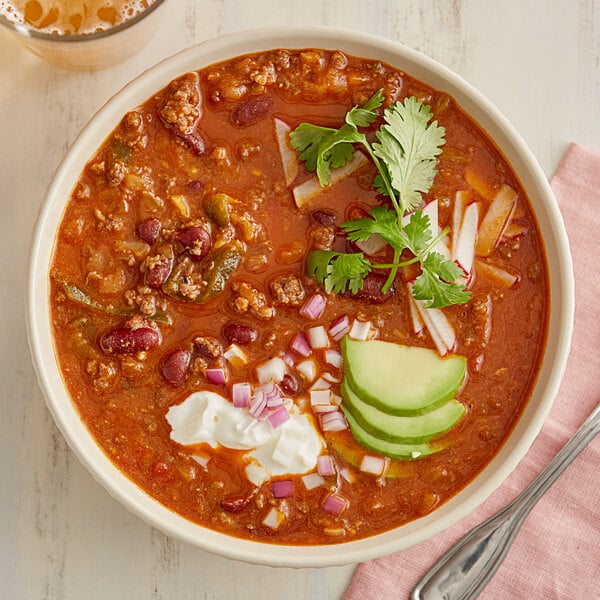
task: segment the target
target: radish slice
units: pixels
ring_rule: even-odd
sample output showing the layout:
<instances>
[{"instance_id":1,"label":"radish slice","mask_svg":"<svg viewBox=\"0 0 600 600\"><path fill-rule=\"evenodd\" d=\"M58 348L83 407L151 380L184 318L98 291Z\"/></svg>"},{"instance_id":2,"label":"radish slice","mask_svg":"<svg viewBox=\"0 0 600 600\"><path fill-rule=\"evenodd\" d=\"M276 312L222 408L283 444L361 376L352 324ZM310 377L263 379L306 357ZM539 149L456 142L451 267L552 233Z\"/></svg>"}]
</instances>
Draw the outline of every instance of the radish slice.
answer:
<instances>
[{"instance_id":1,"label":"radish slice","mask_svg":"<svg viewBox=\"0 0 600 600\"><path fill-rule=\"evenodd\" d=\"M438 208L438 204L437 200L433 200L426 205L422 210L422 214L425 216L429 216L430 222L430 228L434 238L438 235L440 231L439 227Z\"/></svg>"},{"instance_id":2,"label":"radish slice","mask_svg":"<svg viewBox=\"0 0 600 600\"><path fill-rule=\"evenodd\" d=\"M516 206L517 200L517 193L507 185L503 185L492 201L488 210L483 219L478 233L478 237L475 251L476 255L486 257L492 254L511 218Z\"/></svg>"},{"instance_id":3,"label":"radish slice","mask_svg":"<svg viewBox=\"0 0 600 600\"><path fill-rule=\"evenodd\" d=\"M440 234L438 200L433 200L426 205L422 210L422 214L429 216L430 222L430 228L432 233L432 237L435 238ZM448 260L450 257L450 252L444 239L441 239L432 249L432 250L441 254Z\"/></svg>"},{"instance_id":4,"label":"radish slice","mask_svg":"<svg viewBox=\"0 0 600 600\"><path fill-rule=\"evenodd\" d=\"M298 174L299 170L299 166L296 153L290 144L290 134L291 130L290 126L280 119L275 118L274 122L279 151L283 168L286 186L290 186Z\"/></svg>"},{"instance_id":5,"label":"radish slice","mask_svg":"<svg viewBox=\"0 0 600 600\"><path fill-rule=\"evenodd\" d=\"M419 335L423 330L425 325L422 319L418 310L414 299L412 293L408 295L409 305L413 329L414 334Z\"/></svg>"},{"instance_id":6,"label":"radish slice","mask_svg":"<svg viewBox=\"0 0 600 600\"><path fill-rule=\"evenodd\" d=\"M294 187L292 191L297 208L301 209L305 207L307 203L316 196L356 170L368 161L365 155L360 152L355 152L353 159L343 166L331 171L329 186L321 186L316 175L299 185Z\"/></svg>"},{"instance_id":7,"label":"radish slice","mask_svg":"<svg viewBox=\"0 0 600 600\"><path fill-rule=\"evenodd\" d=\"M511 273L506 270L486 261L478 260L476 262L476 269L485 277L507 288L513 287L520 279L518 275Z\"/></svg>"},{"instance_id":8,"label":"radish slice","mask_svg":"<svg viewBox=\"0 0 600 600\"><path fill-rule=\"evenodd\" d=\"M528 227L524 224L520 223L510 222L503 232L503 238L512 240L524 235L528 232ZM513 215L513 219L516 217Z\"/></svg>"},{"instance_id":9,"label":"radish slice","mask_svg":"<svg viewBox=\"0 0 600 600\"><path fill-rule=\"evenodd\" d=\"M440 355L443 356L453 351L456 345L457 339L456 333L451 323L441 309L435 308L426 308L423 301L414 299L414 303ZM411 285L409 290L412 295Z\"/></svg>"},{"instance_id":10,"label":"radish slice","mask_svg":"<svg viewBox=\"0 0 600 600\"><path fill-rule=\"evenodd\" d=\"M464 272L466 281L470 281L474 258L479 219L479 203L473 203L468 205L464 212L464 216L456 240L456 246L453 246L452 258Z\"/></svg>"},{"instance_id":11,"label":"radish slice","mask_svg":"<svg viewBox=\"0 0 600 600\"><path fill-rule=\"evenodd\" d=\"M370 235L367 239L362 241L356 242L356 246L365 254L371 256L376 254L382 250L383 248L387 246L387 241L379 234L375 233Z\"/></svg>"},{"instance_id":12,"label":"radish slice","mask_svg":"<svg viewBox=\"0 0 600 600\"><path fill-rule=\"evenodd\" d=\"M452 226L452 237L451 244L454 250L458 244L458 239L463 220L465 207L467 206L470 195L468 192L461 190L456 192L453 209Z\"/></svg>"}]
</instances>

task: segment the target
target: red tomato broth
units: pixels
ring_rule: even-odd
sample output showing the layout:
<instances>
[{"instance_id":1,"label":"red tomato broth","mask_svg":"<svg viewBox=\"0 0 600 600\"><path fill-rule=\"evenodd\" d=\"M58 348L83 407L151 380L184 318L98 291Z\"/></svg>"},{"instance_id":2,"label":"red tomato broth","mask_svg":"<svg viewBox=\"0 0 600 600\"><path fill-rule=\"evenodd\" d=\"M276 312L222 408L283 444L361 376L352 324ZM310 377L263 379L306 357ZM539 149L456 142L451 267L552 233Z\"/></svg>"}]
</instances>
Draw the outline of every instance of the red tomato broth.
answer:
<instances>
[{"instance_id":1,"label":"red tomato broth","mask_svg":"<svg viewBox=\"0 0 600 600\"><path fill-rule=\"evenodd\" d=\"M427 514L456 494L486 466L509 436L531 393L546 339L548 280L543 246L524 190L499 150L480 128L447 96L381 63L327 51L276 51L241 57L199 71L203 113L197 125L206 148L200 154L161 122L160 111L173 92L166 88L129 113L85 167L65 211L57 237L51 273L51 306L57 356L66 386L84 422L102 449L122 472L164 505L194 522L236 536L285 544L337 543L380 533ZM453 196L458 189L468 189L483 206L488 202L464 181L467 167L494 189L506 183L519 193L519 222L526 225L526 234L502 243L490 258L520 273L518 284L509 290L476 273L471 303L444 309L459 334L456 353L468 357L468 379L457 397L467 408L465 417L443 437L443 451L414 460L393 462L398 477L374 477L348 464L349 454L373 454L355 442L349 431L325 434L325 439L347 447L346 453L329 450L339 468L350 466L355 478L353 484L335 476L325 477L326 485L307 492L299 476L293 476L293 496L282 501L273 499L269 481L256 490L246 477L241 450L182 447L171 440L165 413L195 390L210 389L229 397L232 382L255 381L254 367L262 361L287 351L295 333L316 325L326 326L343 313L374 322L382 340L433 348L429 335L412 335L406 288L398 276L396 295L386 303L375 305L340 296L329 296L324 314L314 322L298 316L296 308L276 305L276 318L265 320L235 311L230 304L232 283L244 281L265 292L269 305L274 304L268 288L275 276L292 273L301 280L307 295L321 288L305 274L305 259L319 227L310 214L320 209L335 213L338 225L358 208L365 210L383 201L371 188L376 169L370 164L314 198L307 211L299 212L285 183L273 127L274 116L294 127L304 121L338 127L347 109L383 88L388 102L413 95L424 99L447 132L435 181L425 200L438 199L440 226L451 225ZM170 326L159 324L161 345L140 355L105 355L98 344L103 333L123 325L126 317L106 314L69 300L60 282L71 282L106 306L131 309L140 290L125 296L143 282L142 263L152 248L138 248L137 224L150 217L160 218L166 241L170 231L204 216L203 203L213 193L224 193L241 202L234 235L242 238L246 211L265 233L247 243L244 259L222 292L203 304L172 298L155 289L146 294L173 320ZM258 331L258 339L244 348L250 360L245 368L231 368L227 389L209 384L194 359L183 384L176 387L165 382L160 370L166 354L174 348L191 348L195 336L222 338L222 327L233 320L246 323ZM231 124L231 111L250 98L269 98L271 105L263 117L243 128ZM124 141L128 151L124 177L115 185L110 184L111 153ZM347 500L347 508L337 517L322 510L323 499L334 490ZM275 531L262 523L267 511L284 503L287 516ZM481 311L487 301L492 304L491 333L486 344ZM191 215L185 218L169 198L185 196ZM211 457L206 469L190 457L196 451ZM315 352L320 371L340 375ZM347 244L337 235L333 247L343 250ZM121 252L116 248L132 241L134 250ZM301 166L297 183L311 176ZM302 396L309 387L296 375ZM148 192L159 198L162 202L148 201ZM293 251L283 258L281 249Z\"/></svg>"}]
</instances>

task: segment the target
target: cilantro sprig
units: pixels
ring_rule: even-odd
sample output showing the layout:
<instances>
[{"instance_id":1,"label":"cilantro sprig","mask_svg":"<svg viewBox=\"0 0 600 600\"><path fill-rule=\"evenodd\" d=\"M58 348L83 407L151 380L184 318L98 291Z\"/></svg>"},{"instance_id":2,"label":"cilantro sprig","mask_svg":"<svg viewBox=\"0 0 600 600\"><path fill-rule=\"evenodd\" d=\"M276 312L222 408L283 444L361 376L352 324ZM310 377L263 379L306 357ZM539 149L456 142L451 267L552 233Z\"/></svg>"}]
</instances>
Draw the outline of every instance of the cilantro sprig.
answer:
<instances>
[{"instance_id":1,"label":"cilantro sprig","mask_svg":"<svg viewBox=\"0 0 600 600\"><path fill-rule=\"evenodd\" d=\"M361 242L373 234L380 234L393 250L393 262L389 264L373 263L362 252L344 253L329 251L312 251L308 258L308 272L324 285L326 292L343 293L348 289L355 294L362 288L364 278L374 269L389 269L389 274L382 290L387 291L394 282L398 269L419 262L421 271L413 286L413 297L425 301L427 307L443 307L467 302L471 295L459 281L463 273L459 266L433 249L447 233L446 228L434 239L429 218L421 212L422 194L428 192L437 173L437 158L445 141L445 129L432 120L431 108L411 96L403 102L397 102L383 111L383 123L375 133L375 141L371 144L362 129L370 126L380 117L377 111L383 103L383 94L380 89L361 107L354 107L347 112L344 125L337 129L302 122L291 134L291 141L308 170L316 173L321 185L329 185L331 171L352 160L357 145L362 146L377 167L378 173L373 184L377 191L389 197L393 211L387 206L378 206L369 211L369 216L344 222L341 226L350 241ZM401 260L403 254L410 257Z\"/></svg>"}]
</instances>

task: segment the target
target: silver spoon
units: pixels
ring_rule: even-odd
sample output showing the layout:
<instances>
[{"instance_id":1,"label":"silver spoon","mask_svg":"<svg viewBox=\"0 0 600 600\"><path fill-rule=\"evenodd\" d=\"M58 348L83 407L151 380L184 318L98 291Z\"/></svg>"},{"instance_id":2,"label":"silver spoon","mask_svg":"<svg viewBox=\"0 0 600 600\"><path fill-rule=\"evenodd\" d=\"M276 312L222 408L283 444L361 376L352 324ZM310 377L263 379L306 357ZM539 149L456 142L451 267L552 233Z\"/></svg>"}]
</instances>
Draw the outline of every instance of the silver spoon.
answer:
<instances>
[{"instance_id":1,"label":"silver spoon","mask_svg":"<svg viewBox=\"0 0 600 600\"><path fill-rule=\"evenodd\" d=\"M472 600L476 598L500 566L524 520L536 503L555 481L558 477L600 431L600 403L569 441L519 496L498 513L476 527L464 537L441 558L415 587L411 596L412 600Z\"/></svg>"}]
</instances>

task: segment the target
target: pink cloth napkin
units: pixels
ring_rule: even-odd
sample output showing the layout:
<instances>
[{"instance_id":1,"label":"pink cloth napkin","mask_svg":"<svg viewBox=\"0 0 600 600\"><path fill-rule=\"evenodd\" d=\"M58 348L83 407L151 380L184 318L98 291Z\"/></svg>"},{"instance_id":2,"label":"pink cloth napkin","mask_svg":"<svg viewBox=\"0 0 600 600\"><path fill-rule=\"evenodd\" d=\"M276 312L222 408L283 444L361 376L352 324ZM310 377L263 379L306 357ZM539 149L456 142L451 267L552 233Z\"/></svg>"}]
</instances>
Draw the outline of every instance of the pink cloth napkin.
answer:
<instances>
[{"instance_id":1,"label":"pink cloth napkin","mask_svg":"<svg viewBox=\"0 0 600 600\"><path fill-rule=\"evenodd\" d=\"M600 154L572 143L551 182L563 214L570 240L575 272L576 290L575 326L571 352L563 382L547 422L526 456L504 484L470 515L437 536L399 553L359 565L343 600L408 600L413 587L438 558L468 531L510 502L549 461L575 431L600 400ZM557 481L528 516L504 562L480 596L480 600L600 600L600 436L598 436Z\"/></svg>"}]
</instances>

